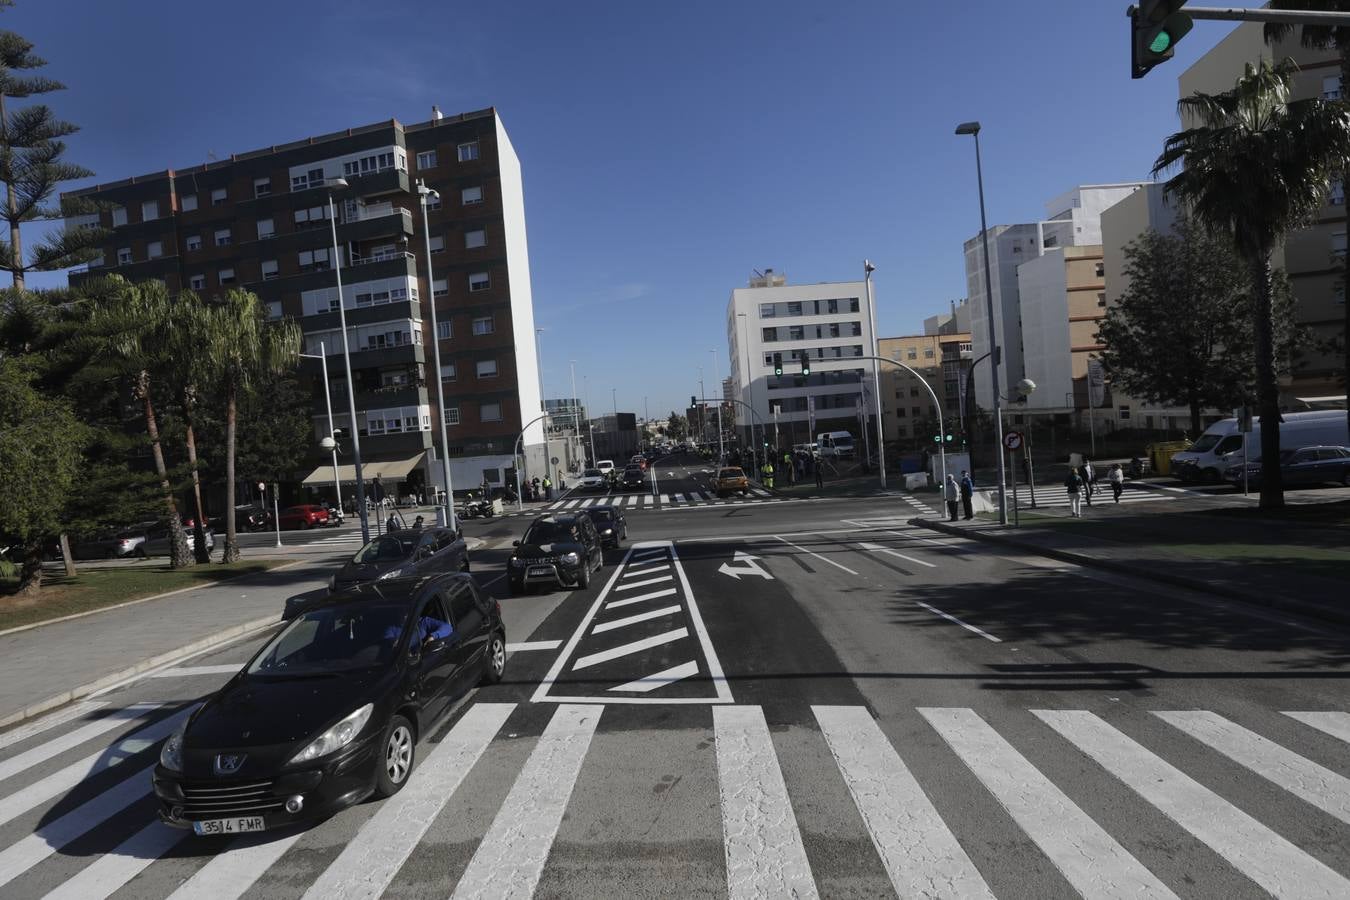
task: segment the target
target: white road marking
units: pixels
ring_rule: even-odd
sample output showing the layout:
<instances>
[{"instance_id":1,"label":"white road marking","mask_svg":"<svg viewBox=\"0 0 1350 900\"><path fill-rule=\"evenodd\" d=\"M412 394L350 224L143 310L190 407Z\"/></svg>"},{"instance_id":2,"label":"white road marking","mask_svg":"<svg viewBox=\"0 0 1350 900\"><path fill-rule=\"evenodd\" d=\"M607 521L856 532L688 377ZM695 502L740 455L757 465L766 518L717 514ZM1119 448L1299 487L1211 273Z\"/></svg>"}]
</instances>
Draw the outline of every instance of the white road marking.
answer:
<instances>
[{"instance_id":1,"label":"white road marking","mask_svg":"<svg viewBox=\"0 0 1350 900\"><path fill-rule=\"evenodd\" d=\"M1155 715L1194 738L1343 822L1350 823L1350 780L1210 711L1153 711Z\"/></svg>"},{"instance_id":2,"label":"white road marking","mask_svg":"<svg viewBox=\"0 0 1350 900\"><path fill-rule=\"evenodd\" d=\"M1079 710L1032 710L1034 714L1139 795L1276 897L1350 897L1350 881L1178 770L1090 712Z\"/></svg>"},{"instance_id":3,"label":"white road marking","mask_svg":"<svg viewBox=\"0 0 1350 900\"><path fill-rule=\"evenodd\" d=\"M291 834L278 837L275 833L263 833L247 835L233 841L169 896L168 900L237 900L283 855L307 832L297 831Z\"/></svg>"},{"instance_id":4,"label":"white road marking","mask_svg":"<svg viewBox=\"0 0 1350 900\"><path fill-rule=\"evenodd\" d=\"M125 708L124 715L111 715L96 720L0 762L0 781L7 779L33 766L43 763L64 752L114 729L128 726L130 720L162 708L165 703L154 702L133 704Z\"/></svg>"},{"instance_id":5,"label":"white road marking","mask_svg":"<svg viewBox=\"0 0 1350 900\"><path fill-rule=\"evenodd\" d=\"M937 896L971 898L994 898L977 869L866 708L845 706L815 706L811 708L899 897Z\"/></svg>"},{"instance_id":6,"label":"white road marking","mask_svg":"<svg viewBox=\"0 0 1350 900\"><path fill-rule=\"evenodd\" d=\"M643 564L654 559L659 556L667 556L667 547L660 547L658 548L646 548L631 552L631 565Z\"/></svg>"},{"instance_id":7,"label":"white road marking","mask_svg":"<svg viewBox=\"0 0 1350 900\"><path fill-rule=\"evenodd\" d=\"M674 576L671 574L667 574L646 579L646 580L628 583L619 585L615 590L618 591L625 591L673 580Z\"/></svg>"},{"instance_id":8,"label":"white road marking","mask_svg":"<svg viewBox=\"0 0 1350 900\"><path fill-rule=\"evenodd\" d=\"M935 614L991 641L997 643L1002 643L1001 639L988 633L977 627L965 622L958 618L940 610L922 601L913 601L918 605Z\"/></svg>"},{"instance_id":9,"label":"white road marking","mask_svg":"<svg viewBox=\"0 0 1350 900\"><path fill-rule=\"evenodd\" d=\"M697 674L699 669L696 661L690 661L657 673L634 680L618 686L609 688L609 691L616 692L647 693L675 682Z\"/></svg>"},{"instance_id":10,"label":"white road marking","mask_svg":"<svg viewBox=\"0 0 1350 900\"><path fill-rule=\"evenodd\" d=\"M523 651L538 651L555 649L562 644L562 640L544 640L540 641L508 643L505 650L509 653Z\"/></svg>"},{"instance_id":11,"label":"white road marking","mask_svg":"<svg viewBox=\"0 0 1350 900\"><path fill-rule=\"evenodd\" d=\"M4 749L31 738L54 727L84 716L93 711L108 705L107 701L94 701L73 704L67 707L0 734L0 750ZM108 714L114 716L123 716L126 710L117 710Z\"/></svg>"},{"instance_id":12,"label":"white road marking","mask_svg":"<svg viewBox=\"0 0 1350 900\"><path fill-rule=\"evenodd\" d=\"M681 627L673 630L579 658L572 667L573 671L579 670L679 640L688 637L688 628Z\"/></svg>"},{"instance_id":13,"label":"white road marking","mask_svg":"<svg viewBox=\"0 0 1350 900\"><path fill-rule=\"evenodd\" d=\"M851 574L857 576L859 573L851 569L810 550L807 550L781 536L775 535L778 540L799 551L810 555Z\"/></svg>"},{"instance_id":14,"label":"white road marking","mask_svg":"<svg viewBox=\"0 0 1350 900\"><path fill-rule=\"evenodd\" d=\"M44 900L104 900L184 839L185 833L158 822L152 822L109 852L99 856L89 865L46 895Z\"/></svg>"},{"instance_id":15,"label":"white road marking","mask_svg":"<svg viewBox=\"0 0 1350 900\"><path fill-rule=\"evenodd\" d=\"M188 677L207 675L230 674L237 673L243 666L243 662L238 664L188 667L174 667L153 673L148 677L155 678Z\"/></svg>"},{"instance_id":16,"label":"white road marking","mask_svg":"<svg viewBox=\"0 0 1350 900\"><path fill-rule=\"evenodd\" d=\"M762 710L757 706L722 706L713 708L716 754L729 894L730 899L777 897L812 898L819 896Z\"/></svg>"},{"instance_id":17,"label":"white road marking","mask_svg":"<svg viewBox=\"0 0 1350 900\"><path fill-rule=\"evenodd\" d=\"M1288 711L1283 714L1350 744L1350 713L1339 711Z\"/></svg>"},{"instance_id":18,"label":"white road marking","mask_svg":"<svg viewBox=\"0 0 1350 900\"><path fill-rule=\"evenodd\" d=\"M677 613L681 610L681 606L677 604L629 616L625 618L609 621L596 625L592 630L592 634L599 634L630 625Z\"/></svg>"},{"instance_id":19,"label":"white road marking","mask_svg":"<svg viewBox=\"0 0 1350 900\"><path fill-rule=\"evenodd\" d=\"M668 588L668 589L656 591L638 596L612 601L606 604L604 608L608 610L615 609L653 599L674 595L678 592L676 588Z\"/></svg>"},{"instance_id":20,"label":"white road marking","mask_svg":"<svg viewBox=\"0 0 1350 900\"><path fill-rule=\"evenodd\" d=\"M859 542L859 546L868 551L884 553L903 560L913 563L931 568L937 568L935 564L905 555L891 549L874 544L863 542Z\"/></svg>"},{"instance_id":21,"label":"white road marking","mask_svg":"<svg viewBox=\"0 0 1350 900\"><path fill-rule=\"evenodd\" d=\"M304 894L305 900L379 898L514 710L515 703L475 703L413 772L403 790L383 803L341 853Z\"/></svg>"},{"instance_id":22,"label":"white road marking","mask_svg":"<svg viewBox=\"0 0 1350 900\"><path fill-rule=\"evenodd\" d=\"M454 898L507 897L531 897L535 891L603 709L585 705L559 705L457 885Z\"/></svg>"},{"instance_id":23,"label":"white road marking","mask_svg":"<svg viewBox=\"0 0 1350 900\"><path fill-rule=\"evenodd\" d=\"M661 505L665 505L669 503L669 498L667 494L663 493L659 495L659 502Z\"/></svg>"},{"instance_id":24,"label":"white road marking","mask_svg":"<svg viewBox=\"0 0 1350 900\"><path fill-rule=\"evenodd\" d=\"M635 563L631 566L625 569L622 577L626 579L636 576L641 576L667 569L671 566L668 558L657 562L654 557L652 560ZM637 565L648 566L648 568L633 568Z\"/></svg>"},{"instance_id":25,"label":"white road marking","mask_svg":"<svg viewBox=\"0 0 1350 900\"><path fill-rule=\"evenodd\" d=\"M972 710L964 708L922 708L918 710L1081 895L1092 897L1133 898L1151 897L1170 898L1175 896L1169 889Z\"/></svg>"}]
</instances>

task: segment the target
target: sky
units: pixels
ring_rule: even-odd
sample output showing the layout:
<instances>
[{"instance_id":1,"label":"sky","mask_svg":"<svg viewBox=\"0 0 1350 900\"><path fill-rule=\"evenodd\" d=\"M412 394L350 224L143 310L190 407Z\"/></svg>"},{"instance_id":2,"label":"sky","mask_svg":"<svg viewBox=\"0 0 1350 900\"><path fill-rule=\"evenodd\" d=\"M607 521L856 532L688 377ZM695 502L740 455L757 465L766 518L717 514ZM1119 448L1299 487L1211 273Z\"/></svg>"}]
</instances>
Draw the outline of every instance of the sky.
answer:
<instances>
[{"instance_id":1,"label":"sky","mask_svg":"<svg viewBox=\"0 0 1350 900\"><path fill-rule=\"evenodd\" d=\"M979 119L989 223L1041 219L1045 201L1075 185L1145 180L1166 136L1176 130L1177 76L1233 29L1232 23L1198 22L1168 62L1140 81L1129 78L1129 26L1117 0L939 0L721 0L573 2L425 0L233 0L229 3L171 0L21 0L0 14L0 27L26 36L67 90L44 98L60 117L80 125L66 157L97 172L89 185L191 164L389 118L425 122L434 103L446 114L496 106L522 163L536 323L541 328L545 395L568 396L574 367L578 392L597 415L618 409L658 417L683 408L703 378L729 374L725 316L730 291L767 266L787 275L790 284L861 279L864 258L872 259L880 336L920 333L923 320L966 294L962 243L980 229L972 140L952 134L957 123ZM29 283L65 283L62 274Z\"/></svg>"}]
</instances>

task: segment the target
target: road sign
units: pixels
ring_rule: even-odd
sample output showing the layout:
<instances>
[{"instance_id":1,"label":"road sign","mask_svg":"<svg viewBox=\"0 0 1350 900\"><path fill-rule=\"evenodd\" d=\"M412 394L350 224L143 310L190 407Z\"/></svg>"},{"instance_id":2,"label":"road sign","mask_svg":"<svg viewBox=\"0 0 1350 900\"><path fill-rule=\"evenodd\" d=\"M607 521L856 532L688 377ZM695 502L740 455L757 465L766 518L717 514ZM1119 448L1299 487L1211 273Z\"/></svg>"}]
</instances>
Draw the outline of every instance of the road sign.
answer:
<instances>
[{"instance_id":1,"label":"road sign","mask_svg":"<svg viewBox=\"0 0 1350 900\"><path fill-rule=\"evenodd\" d=\"M1006 450L1010 452L1016 451L1022 447L1024 439L1023 433L1016 431L1011 431L1004 435L1003 442Z\"/></svg>"}]
</instances>

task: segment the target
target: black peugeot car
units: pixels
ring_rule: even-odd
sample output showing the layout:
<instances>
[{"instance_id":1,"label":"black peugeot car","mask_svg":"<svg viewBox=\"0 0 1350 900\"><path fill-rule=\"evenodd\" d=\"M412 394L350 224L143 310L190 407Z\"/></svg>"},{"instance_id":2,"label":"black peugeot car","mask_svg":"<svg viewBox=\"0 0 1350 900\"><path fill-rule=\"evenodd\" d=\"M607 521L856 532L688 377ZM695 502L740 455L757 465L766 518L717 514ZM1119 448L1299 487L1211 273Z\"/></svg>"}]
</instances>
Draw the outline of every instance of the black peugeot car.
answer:
<instances>
[{"instance_id":1,"label":"black peugeot car","mask_svg":"<svg viewBox=\"0 0 1350 900\"><path fill-rule=\"evenodd\" d=\"M600 536L590 518L582 513L573 513L539 517L530 525L522 539L512 543L515 549L508 563L508 579L511 593L518 594L537 584L585 588L589 584L591 572L601 569L604 562Z\"/></svg>"},{"instance_id":2,"label":"black peugeot car","mask_svg":"<svg viewBox=\"0 0 1350 900\"><path fill-rule=\"evenodd\" d=\"M394 530L374 538L364 546L330 578L329 591L339 591L367 581L470 570L467 546L461 535L443 526L421 529Z\"/></svg>"},{"instance_id":3,"label":"black peugeot car","mask_svg":"<svg viewBox=\"0 0 1350 900\"><path fill-rule=\"evenodd\" d=\"M630 465L624 471L620 480L620 485L623 491L638 490L643 490L647 485L647 476L640 466L634 465Z\"/></svg>"},{"instance_id":4,"label":"black peugeot car","mask_svg":"<svg viewBox=\"0 0 1350 900\"><path fill-rule=\"evenodd\" d=\"M505 666L506 640L499 604L482 594L467 574L383 580L329 596L294 619L262 647L240 672L200 706L164 744L152 777L162 821L204 836L267 830L320 819L370 796L387 797L402 789L413 767L416 744L463 693L478 684L500 681Z\"/></svg>"},{"instance_id":5,"label":"black peugeot car","mask_svg":"<svg viewBox=\"0 0 1350 900\"><path fill-rule=\"evenodd\" d=\"M627 538L626 520L620 508L610 505L597 505L583 509L579 511L590 518L600 536L602 547L617 547Z\"/></svg>"}]
</instances>

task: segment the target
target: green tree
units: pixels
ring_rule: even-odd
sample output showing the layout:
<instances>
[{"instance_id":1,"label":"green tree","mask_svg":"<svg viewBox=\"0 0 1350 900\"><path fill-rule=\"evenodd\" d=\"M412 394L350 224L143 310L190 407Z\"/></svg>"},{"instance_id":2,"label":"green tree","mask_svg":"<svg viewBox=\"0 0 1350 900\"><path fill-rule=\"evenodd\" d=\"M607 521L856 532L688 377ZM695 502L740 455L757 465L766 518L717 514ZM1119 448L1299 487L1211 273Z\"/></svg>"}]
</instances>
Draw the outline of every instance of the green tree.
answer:
<instances>
[{"instance_id":1,"label":"green tree","mask_svg":"<svg viewBox=\"0 0 1350 900\"><path fill-rule=\"evenodd\" d=\"M1130 285L1099 326L1098 339L1106 347L1100 356L1115 386L1129 394L1156 404L1188 408L1192 434L1202 431L1201 413L1206 408L1226 409L1248 402L1253 393L1254 347L1252 296L1249 272L1228 235L1210 231L1184 218L1169 235L1150 230L1125 248L1125 273ZM1277 359L1288 359L1292 329L1292 296L1282 275L1276 278L1275 317Z\"/></svg>"},{"instance_id":2,"label":"green tree","mask_svg":"<svg viewBox=\"0 0 1350 900\"><path fill-rule=\"evenodd\" d=\"M1275 289L1271 256L1288 232L1309 219L1321 206L1332 176L1350 166L1350 110L1343 104L1313 99L1291 102L1289 98L1296 67L1289 60L1274 67L1263 60L1258 68L1249 64L1233 89L1214 95L1199 92L1178 102L1183 121L1197 124L1168 137L1154 167L1154 175L1182 166L1166 183L1166 192L1182 201L1194 219L1216 232L1232 236L1252 283L1255 383L1261 426L1262 473L1260 507L1279 508L1284 502L1279 465L1280 418L1275 339Z\"/></svg>"},{"instance_id":3,"label":"green tree","mask_svg":"<svg viewBox=\"0 0 1350 900\"><path fill-rule=\"evenodd\" d=\"M684 416L672 410L669 415L665 433L674 441L683 441L689 432L687 419Z\"/></svg>"}]
</instances>

